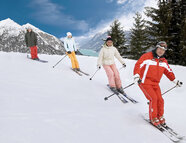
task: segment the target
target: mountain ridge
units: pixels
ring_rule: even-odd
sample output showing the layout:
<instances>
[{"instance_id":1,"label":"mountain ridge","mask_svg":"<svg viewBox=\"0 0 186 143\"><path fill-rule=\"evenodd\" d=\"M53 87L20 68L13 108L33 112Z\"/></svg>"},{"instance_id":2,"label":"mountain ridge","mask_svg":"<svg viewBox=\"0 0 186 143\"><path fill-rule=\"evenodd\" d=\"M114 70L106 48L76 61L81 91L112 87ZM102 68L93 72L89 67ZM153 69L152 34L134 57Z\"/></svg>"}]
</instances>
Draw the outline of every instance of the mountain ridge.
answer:
<instances>
[{"instance_id":1,"label":"mountain ridge","mask_svg":"<svg viewBox=\"0 0 186 143\"><path fill-rule=\"evenodd\" d=\"M9 18L6 19L1 21L0 22L0 51L11 52L19 52L24 53L29 52L29 48L27 47L26 46L24 37L26 32L27 27L31 27L36 34L38 39L38 53L45 54L56 54L60 55L65 53L65 51L64 46L62 41L56 37L48 33L41 30L33 25L29 23L22 25L20 25L11 19Z\"/></svg>"}]
</instances>

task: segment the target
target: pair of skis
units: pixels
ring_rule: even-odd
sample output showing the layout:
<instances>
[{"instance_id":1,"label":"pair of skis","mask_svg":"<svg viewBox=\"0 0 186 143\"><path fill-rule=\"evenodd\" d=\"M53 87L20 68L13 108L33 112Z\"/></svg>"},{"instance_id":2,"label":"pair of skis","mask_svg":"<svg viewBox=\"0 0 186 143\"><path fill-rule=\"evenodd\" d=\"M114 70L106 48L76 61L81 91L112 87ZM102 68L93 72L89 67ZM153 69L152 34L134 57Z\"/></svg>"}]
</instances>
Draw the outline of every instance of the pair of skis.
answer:
<instances>
[{"instance_id":1,"label":"pair of skis","mask_svg":"<svg viewBox=\"0 0 186 143\"><path fill-rule=\"evenodd\" d=\"M131 97L129 96L124 92L124 94L120 93L118 95L116 94L119 99L121 100L121 102L125 104L129 102L127 101L133 102L131 103L135 104L139 102L137 101ZM110 86L108 85L107 86L110 90ZM105 100L109 99L107 97L106 96Z\"/></svg>"},{"instance_id":2,"label":"pair of skis","mask_svg":"<svg viewBox=\"0 0 186 143\"><path fill-rule=\"evenodd\" d=\"M27 54L27 58L32 60L44 63L48 63L49 62L44 60L38 59L35 60L33 59L28 55Z\"/></svg>"},{"instance_id":3,"label":"pair of skis","mask_svg":"<svg viewBox=\"0 0 186 143\"><path fill-rule=\"evenodd\" d=\"M73 71L79 75L79 76L83 76L84 75L89 76L89 74L81 70L76 70L72 69L72 71Z\"/></svg>"},{"instance_id":4,"label":"pair of skis","mask_svg":"<svg viewBox=\"0 0 186 143\"><path fill-rule=\"evenodd\" d=\"M142 118L147 122L157 129L161 132L172 141L176 143L177 143L184 139L184 136L179 135L179 134L172 129L172 128L165 124L165 125L154 126L150 121L148 117L146 115L142 115Z\"/></svg>"}]
</instances>

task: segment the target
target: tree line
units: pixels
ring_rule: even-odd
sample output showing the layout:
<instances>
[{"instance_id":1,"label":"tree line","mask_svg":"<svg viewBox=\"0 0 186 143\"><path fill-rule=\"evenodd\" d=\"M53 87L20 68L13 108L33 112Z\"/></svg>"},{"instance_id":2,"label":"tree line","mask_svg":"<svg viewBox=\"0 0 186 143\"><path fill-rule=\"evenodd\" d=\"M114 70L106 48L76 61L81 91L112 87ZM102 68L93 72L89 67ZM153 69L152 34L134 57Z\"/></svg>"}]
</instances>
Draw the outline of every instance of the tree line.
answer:
<instances>
[{"instance_id":1,"label":"tree line","mask_svg":"<svg viewBox=\"0 0 186 143\"><path fill-rule=\"evenodd\" d=\"M129 41L127 41L125 33L122 26L119 20L115 20L112 24L110 30L108 31L108 35L112 36L113 41L115 46L119 51L121 55L133 59L138 59L144 53L154 48L156 44L160 41L166 41L168 45L168 49L165 55L169 62L173 64L186 65L186 0L159 0L157 4L159 8L146 7L144 12L148 19L148 20L144 19L140 13L138 12L135 14L133 26L130 30L130 37Z\"/></svg>"}]
</instances>

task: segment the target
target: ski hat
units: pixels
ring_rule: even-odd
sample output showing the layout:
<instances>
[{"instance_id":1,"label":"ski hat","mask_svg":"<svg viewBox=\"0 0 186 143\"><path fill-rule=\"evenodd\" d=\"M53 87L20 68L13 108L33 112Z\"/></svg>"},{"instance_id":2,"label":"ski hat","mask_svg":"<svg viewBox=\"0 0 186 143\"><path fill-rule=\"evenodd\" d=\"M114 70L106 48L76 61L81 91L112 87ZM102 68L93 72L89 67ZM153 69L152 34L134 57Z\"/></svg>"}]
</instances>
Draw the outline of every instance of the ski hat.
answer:
<instances>
[{"instance_id":1,"label":"ski hat","mask_svg":"<svg viewBox=\"0 0 186 143\"><path fill-rule=\"evenodd\" d=\"M65 33L68 35L66 36L72 36L72 33L70 32Z\"/></svg>"},{"instance_id":2,"label":"ski hat","mask_svg":"<svg viewBox=\"0 0 186 143\"><path fill-rule=\"evenodd\" d=\"M26 27L27 30L31 29L31 30L33 29L29 26Z\"/></svg>"},{"instance_id":3,"label":"ski hat","mask_svg":"<svg viewBox=\"0 0 186 143\"><path fill-rule=\"evenodd\" d=\"M109 41L113 41L111 37L112 36L108 36L106 40L106 42Z\"/></svg>"},{"instance_id":4,"label":"ski hat","mask_svg":"<svg viewBox=\"0 0 186 143\"><path fill-rule=\"evenodd\" d=\"M167 50L167 43L165 41L161 41L157 43L156 48L160 48L164 50Z\"/></svg>"}]
</instances>

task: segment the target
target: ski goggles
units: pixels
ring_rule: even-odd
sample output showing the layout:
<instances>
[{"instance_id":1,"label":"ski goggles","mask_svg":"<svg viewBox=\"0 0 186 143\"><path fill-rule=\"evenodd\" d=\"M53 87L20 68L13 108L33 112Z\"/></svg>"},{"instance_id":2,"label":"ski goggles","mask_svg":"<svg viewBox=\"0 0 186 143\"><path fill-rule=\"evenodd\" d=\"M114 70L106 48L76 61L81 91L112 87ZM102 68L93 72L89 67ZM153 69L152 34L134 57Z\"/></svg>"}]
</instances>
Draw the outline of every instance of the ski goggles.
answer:
<instances>
[{"instance_id":1,"label":"ski goggles","mask_svg":"<svg viewBox=\"0 0 186 143\"><path fill-rule=\"evenodd\" d=\"M155 47L160 48L166 51L167 50L167 46L165 45L166 46L158 45Z\"/></svg>"}]
</instances>

